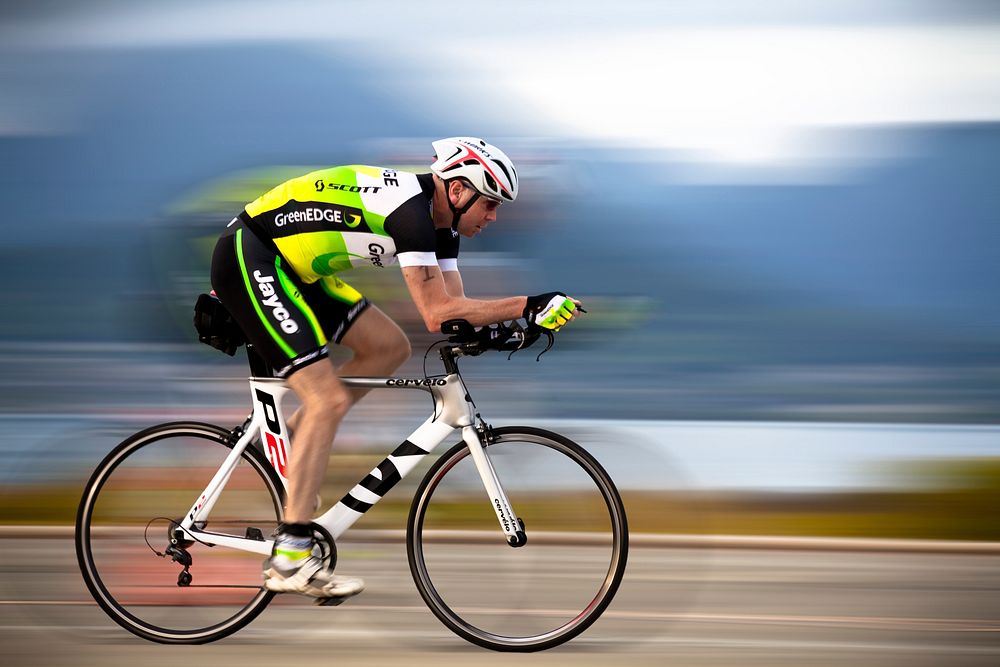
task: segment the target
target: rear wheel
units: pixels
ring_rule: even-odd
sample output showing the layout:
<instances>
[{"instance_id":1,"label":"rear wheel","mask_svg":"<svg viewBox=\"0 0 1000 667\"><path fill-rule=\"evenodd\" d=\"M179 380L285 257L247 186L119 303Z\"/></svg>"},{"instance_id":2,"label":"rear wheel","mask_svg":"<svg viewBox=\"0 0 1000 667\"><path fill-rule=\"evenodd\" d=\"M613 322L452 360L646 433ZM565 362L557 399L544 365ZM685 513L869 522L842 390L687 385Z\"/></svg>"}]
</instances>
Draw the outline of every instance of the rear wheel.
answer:
<instances>
[{"instance_id":1,"label":"rear wheel","mask_svg":"<svg viewBox=\"0 0 1000 667\"><path fill-rule=\"evenodd\" d=\"M593 623L609 605L624 576L628 546L627 522L623 504L615 485L599 463L580 446L557 434L525 426L497 429L485 450L519 519L523 520L528 542L523 547L509 547L466 444L460 443L444 454L429 470L418 489L408 520L407 544L410 568L418 590L435 615L454 632L479 646L502 651L535 651L550 648L577 636Z\"/></svg>"},{"instance_id":2,"label":"rear wheel","mask_svg":"<svg viewBox=\"0 0 1000 667\"><path fill-rule=\"evenodd\" d=\"M184 539L175 529L230 453L229 433L220 427L193 422L158 425L130 437L113 450L96 469L84 491L76 522L76 549L82 575L95 600L116 623L142 638L161 643L203 643L220 639L244 627L262 611L275 595L262 587L262 555ZM274 531L282 517L284 489L277 474L259 451L247 446L202 529L213 532L263 541Z\"/></svg>"}]
</instances>

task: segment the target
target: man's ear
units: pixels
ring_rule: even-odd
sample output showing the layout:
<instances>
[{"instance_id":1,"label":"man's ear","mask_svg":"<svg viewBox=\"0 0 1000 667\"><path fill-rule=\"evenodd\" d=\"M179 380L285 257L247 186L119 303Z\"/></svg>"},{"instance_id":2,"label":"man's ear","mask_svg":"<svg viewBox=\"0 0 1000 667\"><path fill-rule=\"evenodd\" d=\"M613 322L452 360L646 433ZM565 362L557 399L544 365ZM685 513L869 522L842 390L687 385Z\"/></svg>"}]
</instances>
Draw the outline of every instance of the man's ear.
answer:
<instances>
[{"instance_id":1,"label":"man's ear","mask_svg":"<svg viewBox=\"0 0 1000 667\"><path fill-rule=\"evenodd\" d=\"M460 179L454 179L447 184L447 190L450 201L453 205L457 206L459 200L462 192L465 188L464 184L462 183Z\"/></svg>"}]
</instances>

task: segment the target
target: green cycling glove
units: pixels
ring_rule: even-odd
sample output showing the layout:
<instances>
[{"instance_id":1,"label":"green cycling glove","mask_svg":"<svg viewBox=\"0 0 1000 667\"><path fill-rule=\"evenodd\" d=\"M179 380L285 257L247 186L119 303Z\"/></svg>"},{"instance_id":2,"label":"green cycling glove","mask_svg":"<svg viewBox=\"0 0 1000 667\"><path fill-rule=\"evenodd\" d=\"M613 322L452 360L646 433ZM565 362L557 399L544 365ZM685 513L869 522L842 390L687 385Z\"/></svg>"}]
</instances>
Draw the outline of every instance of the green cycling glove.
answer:
<instances>
[{"instance_id":1,"label":"green cycling glove","mask_svg":"<svg viewBox=\"0 0 1000 667\"><path fill-rule=\"evenodd\" d=\"M550 330L557 331L568 322L572 314L577 308L576 304L567 296L559 292L552 292L527 298L527 303L522 315L528 322Z\"/></svg>"}]
</instances>

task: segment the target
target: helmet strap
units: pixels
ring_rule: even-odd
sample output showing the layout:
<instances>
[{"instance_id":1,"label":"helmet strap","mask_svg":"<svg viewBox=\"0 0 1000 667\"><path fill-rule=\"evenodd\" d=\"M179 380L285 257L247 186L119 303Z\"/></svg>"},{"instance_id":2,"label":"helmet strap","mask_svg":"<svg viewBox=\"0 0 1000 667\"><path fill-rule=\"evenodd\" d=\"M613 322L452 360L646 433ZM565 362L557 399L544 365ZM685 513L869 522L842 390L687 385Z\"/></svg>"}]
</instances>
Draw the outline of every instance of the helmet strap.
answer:
<instances>
[{"instance_id":1,"label":"helmet strap","mask_svg":"<svg viewBox=\"0 0 1000 667\"><path fill-rule=\"evenodd\" d=\"M469 188L473 190L474 194L465 205L460 208L456 207L451 201L446 191L446 199L453 216L451 227L452 231L457 233L457 228L459 223L460 217L472 207L481 196L479 192L473 188Z\"/></svg>"}]
</instances>

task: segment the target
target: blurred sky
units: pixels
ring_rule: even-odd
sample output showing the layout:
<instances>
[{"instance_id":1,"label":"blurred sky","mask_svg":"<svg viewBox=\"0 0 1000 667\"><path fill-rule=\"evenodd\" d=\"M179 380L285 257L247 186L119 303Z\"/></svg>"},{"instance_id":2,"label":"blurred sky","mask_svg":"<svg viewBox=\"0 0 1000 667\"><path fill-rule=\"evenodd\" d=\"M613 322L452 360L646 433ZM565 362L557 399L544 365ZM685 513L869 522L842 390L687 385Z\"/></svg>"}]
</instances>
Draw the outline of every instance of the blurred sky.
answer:
<instances>
[{"instance_id":1,"label":"blurred sky","mask_svg":"<svg viewBox=\"0 0 1000 667\"><path fill-rule=\"evenodd\" d=\"M794 159L818 161L812 146L803 146L803 131L815 126L954 121L990 121L1000 115L1000 5L994 2L848 1L584 2L506 2L502 9L474 3L342 2L291 1L285 2L42 2L7 4L0 36L7 54L92 50L122 53L155 49L187 50L210 45L294 45L334 59L353 58L402 100L416 98L487 115L491 124L504 118L508 130L625 145L684 150L705 161L763 163ZM54 91L8 69L14 99L4 107L0 130L7 134L44 134L84 129L86 109L87 90ZM309 103L300 97L279 104ZM68 104L54 105L65 94Z\"/></svg>"}]
</instances>

